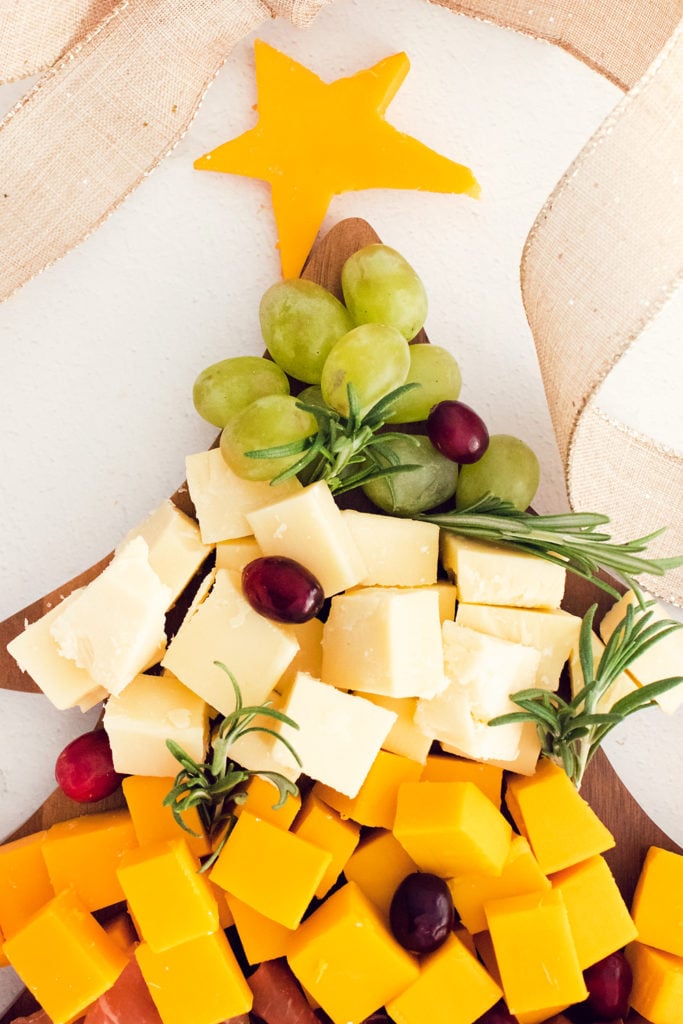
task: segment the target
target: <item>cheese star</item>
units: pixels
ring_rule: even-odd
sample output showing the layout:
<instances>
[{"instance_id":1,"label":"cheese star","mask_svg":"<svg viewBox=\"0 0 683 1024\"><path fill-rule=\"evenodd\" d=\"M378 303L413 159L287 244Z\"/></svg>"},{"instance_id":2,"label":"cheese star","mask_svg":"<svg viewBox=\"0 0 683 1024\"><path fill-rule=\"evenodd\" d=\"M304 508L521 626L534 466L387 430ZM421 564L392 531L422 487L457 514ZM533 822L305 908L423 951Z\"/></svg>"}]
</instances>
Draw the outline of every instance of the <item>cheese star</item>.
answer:
<instances>
[{"instance_id":1,"label":"cheese star","mask_svg":"<svg viewBox=\"0 0 683 1024\"><path fill-rule=\"evenodd\" d=\"M333 196L345 191L375 188L416 189L437 192L479 194L479 185L469 169L440 155L416 139L398 131L384 120L384 113L409 70L409 60L401 52L349 77L326 83L307 68L260 40L255 45L258 121L255 127L197 159L194 168L263 179L270 184L284 277L299 275Z\"/></svg>"}]
</instances>

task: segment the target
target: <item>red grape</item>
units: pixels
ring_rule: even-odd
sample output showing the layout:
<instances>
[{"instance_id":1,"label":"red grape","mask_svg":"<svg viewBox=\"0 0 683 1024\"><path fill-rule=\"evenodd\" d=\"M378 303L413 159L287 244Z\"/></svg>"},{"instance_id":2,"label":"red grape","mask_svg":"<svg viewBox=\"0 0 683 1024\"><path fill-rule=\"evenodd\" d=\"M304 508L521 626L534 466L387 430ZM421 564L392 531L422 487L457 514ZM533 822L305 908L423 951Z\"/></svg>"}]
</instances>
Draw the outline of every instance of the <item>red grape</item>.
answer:
<instances>
[{"instance_id":1,"label":"red grape","mask_svg":"<svg viewBox=\"0 0 683 1024\"><path fill-rule=\"evenodd\" d=\"M115 772L109 739L105 730L100 728L80 736L67 745L58 756L55 766L55 775L57 783L66 795L77 802L92 802L100 800L112 794L119 786L124 775Z\"/></svg>"},{"instance_id":2,"label":"red grape","mask_svg":"<svg viewBox=\"0 0 683 1024\"><path fill-rule=\"evenodd\" d=\"M404 948L417 953L431 952L441 946L452 930L454 911L451 893L445 881L439 877L429 873L416 872L409 875L400 883L393 897L390 909L390 922L392 931L396 939Z\"/></svg>"},{"instance_id":3,"label":"red grape","mask_svg":"<svg viewBox=\"0 0 683 1024\"><path fill-rule=\"evenodd\" d=\"M427 433L434 447L449 459L460 464L472 464L482 457L488 447L489 439L488 431L483 421L475 411L460 401L446 400L439 403L431 409L427 422Z\"/></svg>"},{"instance_id":4,"label":"red grape","mask_svg":"<svg viewBox=\"0 0 683 1024\"><path fill-rule=\"evenodd\" d=\"M242 571L243 594L255 610L264 616L285 623L299 623L307 621L315 617L323 605L324 597L322 586L311 572L295 560L281 556L265 556L251 561Z\"/></svg>"},{"instance_id":5,"label":"red grape","mask_svg":"<svg viewBox=\"0 0 683 1024\"><path fill-rule=\"evenodd\" d=\"M632 984L632 973L631 968L623 952L615 952L594 964L584 972L584 979L589 992L586 1008L591 1010L594 1021L606 1021L615 1020L626 1016L629 1009Z\"/></svg>"}]
</instances>

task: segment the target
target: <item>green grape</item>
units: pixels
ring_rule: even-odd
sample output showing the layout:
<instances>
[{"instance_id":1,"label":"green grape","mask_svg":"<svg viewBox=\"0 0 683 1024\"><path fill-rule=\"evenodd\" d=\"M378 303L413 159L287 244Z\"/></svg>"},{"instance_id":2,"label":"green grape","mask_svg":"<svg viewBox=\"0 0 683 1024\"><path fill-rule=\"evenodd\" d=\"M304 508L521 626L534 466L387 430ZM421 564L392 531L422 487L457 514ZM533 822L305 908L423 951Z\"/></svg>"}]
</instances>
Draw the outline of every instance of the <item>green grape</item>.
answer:
<instances>
[{"instance_id":1,"label":"green grape","mask_svg":"<svg viewBox=\"0 0 683 1024\"><path fill-rule=\"evenodd\" d=\"M365 412L387 393L404 383L410 366L409 347L404 337L394 328L378 324L364 324L348 332L333 347L325 363L320 384L325 403L345 417L349 414L347 386L352 383L358 397L361 411Z\"/></svg>"},{"instance_id":2,"label":"green grape","mask_svg":"<svg viewBox=\"0 0 683 1024\"><path fill-rule=\"evenodd\" d=\"M420 468L372 480L363 486L363 491L370 501L385 512L408 516L417 514L434 508L449 500L455 493L459 467L450 460L441 455L425 435L408 435L387 442L403 465L418 465Z\"/></svg>"},{"instance_id":3,"label":"green grape","mask_svg":"<svg viewBox=\"0 0 683 1024\"><path fill-rule=\"evenodd\" d=\"M257 399L236 416L231 418L221 434L220 448L227 465L239 476L246 479L259 481L270 480L297 462L301 453L265 459L257 459L247 456L247 452L284 445L304 439L317 433L317 422L312 415L296 407L297 399L292 396L271 395Z\"/></svg>"},{"instance_id":4,"label":"green grape","mask_svg":"<svg viewBox=\"0 0 683 1024\"><path fill-rule=\"evenodd\" d=\"M324 362L332 346L354 326L347 310L337 298L320 285L302 279L292 279L276 283L267 290L261 300L259 314L262 334L269 353L285 372L301 381L312 384L319 383Z\"/></svg>"},{"instance_id":5,"label":"green grape","mask_svg":"<svg viewBox=\"0 0 683 1024\"><path fill-rule=\"evenodd\" d=\"M526 443L510 434L490 435L488 449L478 461L461 467L456 494L456 509L465 509L489 493L498 498L509 501L519 510L525 511L535 496L540 478L540 467L537 457Z\"/></svg>"},{"instance_id":6,"label":"green grape","mask_svg":"<svg viewBox=\"0 0 683 1024\"><path fill-rule=\"evenodd\" d=\"M224 427L230 417L235 415L256 399L271 394L288 395L290 390L287 378L283 370L270 360L257 356L238 356L220 361L205 368L196 378L193 388L193 402L200 416L217 427Z\"/></svg>"},{"instance_id":7,"label":"green grape","mask_svg":"<svg viewBox=\"0 0 683 1024\"><path fill-rule=\"evenodd\" d=\"M359 250L348 258L343 267L341 278L345 303L355 323L381 323L392 326L401 332L407 340L413 339L423 325L427 314L427 296L420 278L411 266L396 250L381 244L373 244Z\"/></svg>"},{"instance_id":8,"label":"green grape","mask_svg":"<svg viewBox=\"0 0 683 1024\"><path fill-rule=\"evenodd\" d=\"M408 423L426 420L432 407L443 400L457 400L461 389L461 375L457 361L446 349L430 344L415 344L410 346L410 367L405 383L419 383L421 387L412 390L399 397L387 418L388 423Z\"/></svg>"}]
</instances>

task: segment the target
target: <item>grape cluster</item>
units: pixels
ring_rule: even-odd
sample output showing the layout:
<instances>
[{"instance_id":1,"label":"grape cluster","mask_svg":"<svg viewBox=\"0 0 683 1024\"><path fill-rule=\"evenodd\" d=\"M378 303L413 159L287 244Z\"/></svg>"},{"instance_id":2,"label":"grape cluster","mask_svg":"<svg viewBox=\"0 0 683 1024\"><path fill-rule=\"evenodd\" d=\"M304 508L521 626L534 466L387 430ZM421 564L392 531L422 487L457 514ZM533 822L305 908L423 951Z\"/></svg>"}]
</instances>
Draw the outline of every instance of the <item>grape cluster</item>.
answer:
<instances>
[{"instance_id":1,"label":"grape cluster","mask_svg":"<svg viewBox=\"0 0 683 1024\"><path fill-rule=\"evenodd\" d=\"M296 473L304 483L326 478L334 491L361 486L368 499L381 510L400 515L415 515L455 499L456 508L467 508L489 493L523 510L530 504L539 483L538 458L523 441L505 434L491 435L476 411L459 401L461 375L456 359L440 345L410 344L423 326L427 311L427 295L418 274L396 250L378 243L360 249L346 260L341 273L343 303L321 285L301 279L279 281L267 290L260 303L260 326L269 357L240 356L212 364L198 375L192 393L199 415L222 430L220 448L227 465L239 476L254 481L277 481L283 474Z\"/></svg>"}]
</instances>

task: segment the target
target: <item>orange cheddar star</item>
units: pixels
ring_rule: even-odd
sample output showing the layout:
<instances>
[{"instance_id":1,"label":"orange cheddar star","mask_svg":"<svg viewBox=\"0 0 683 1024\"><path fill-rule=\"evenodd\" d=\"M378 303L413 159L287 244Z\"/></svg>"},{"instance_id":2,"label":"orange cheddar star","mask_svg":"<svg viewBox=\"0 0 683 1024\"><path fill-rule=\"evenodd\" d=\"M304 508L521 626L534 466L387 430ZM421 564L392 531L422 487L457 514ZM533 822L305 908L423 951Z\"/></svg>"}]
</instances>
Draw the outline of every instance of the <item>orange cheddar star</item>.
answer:
<instances>
[{"instance_id":1,"label":"orange cheddar star","mask_svg":"<svg viewBox=\"0 0 683 1024\"><path fill-rule=\"evenodd\" d=\"M252 129L197 159L195 168L258 178L270 183L284 277L298 277L333 196L345 191L375 188L415 189L435 192L479 194L479 185L469 169L435 152L416 139L398 131L384 120L384 114L410 68L406 54L398 53L349 77L326 83L307 68L260 40L255 43L258 122Z\"/></svg>"}]
</instances>

